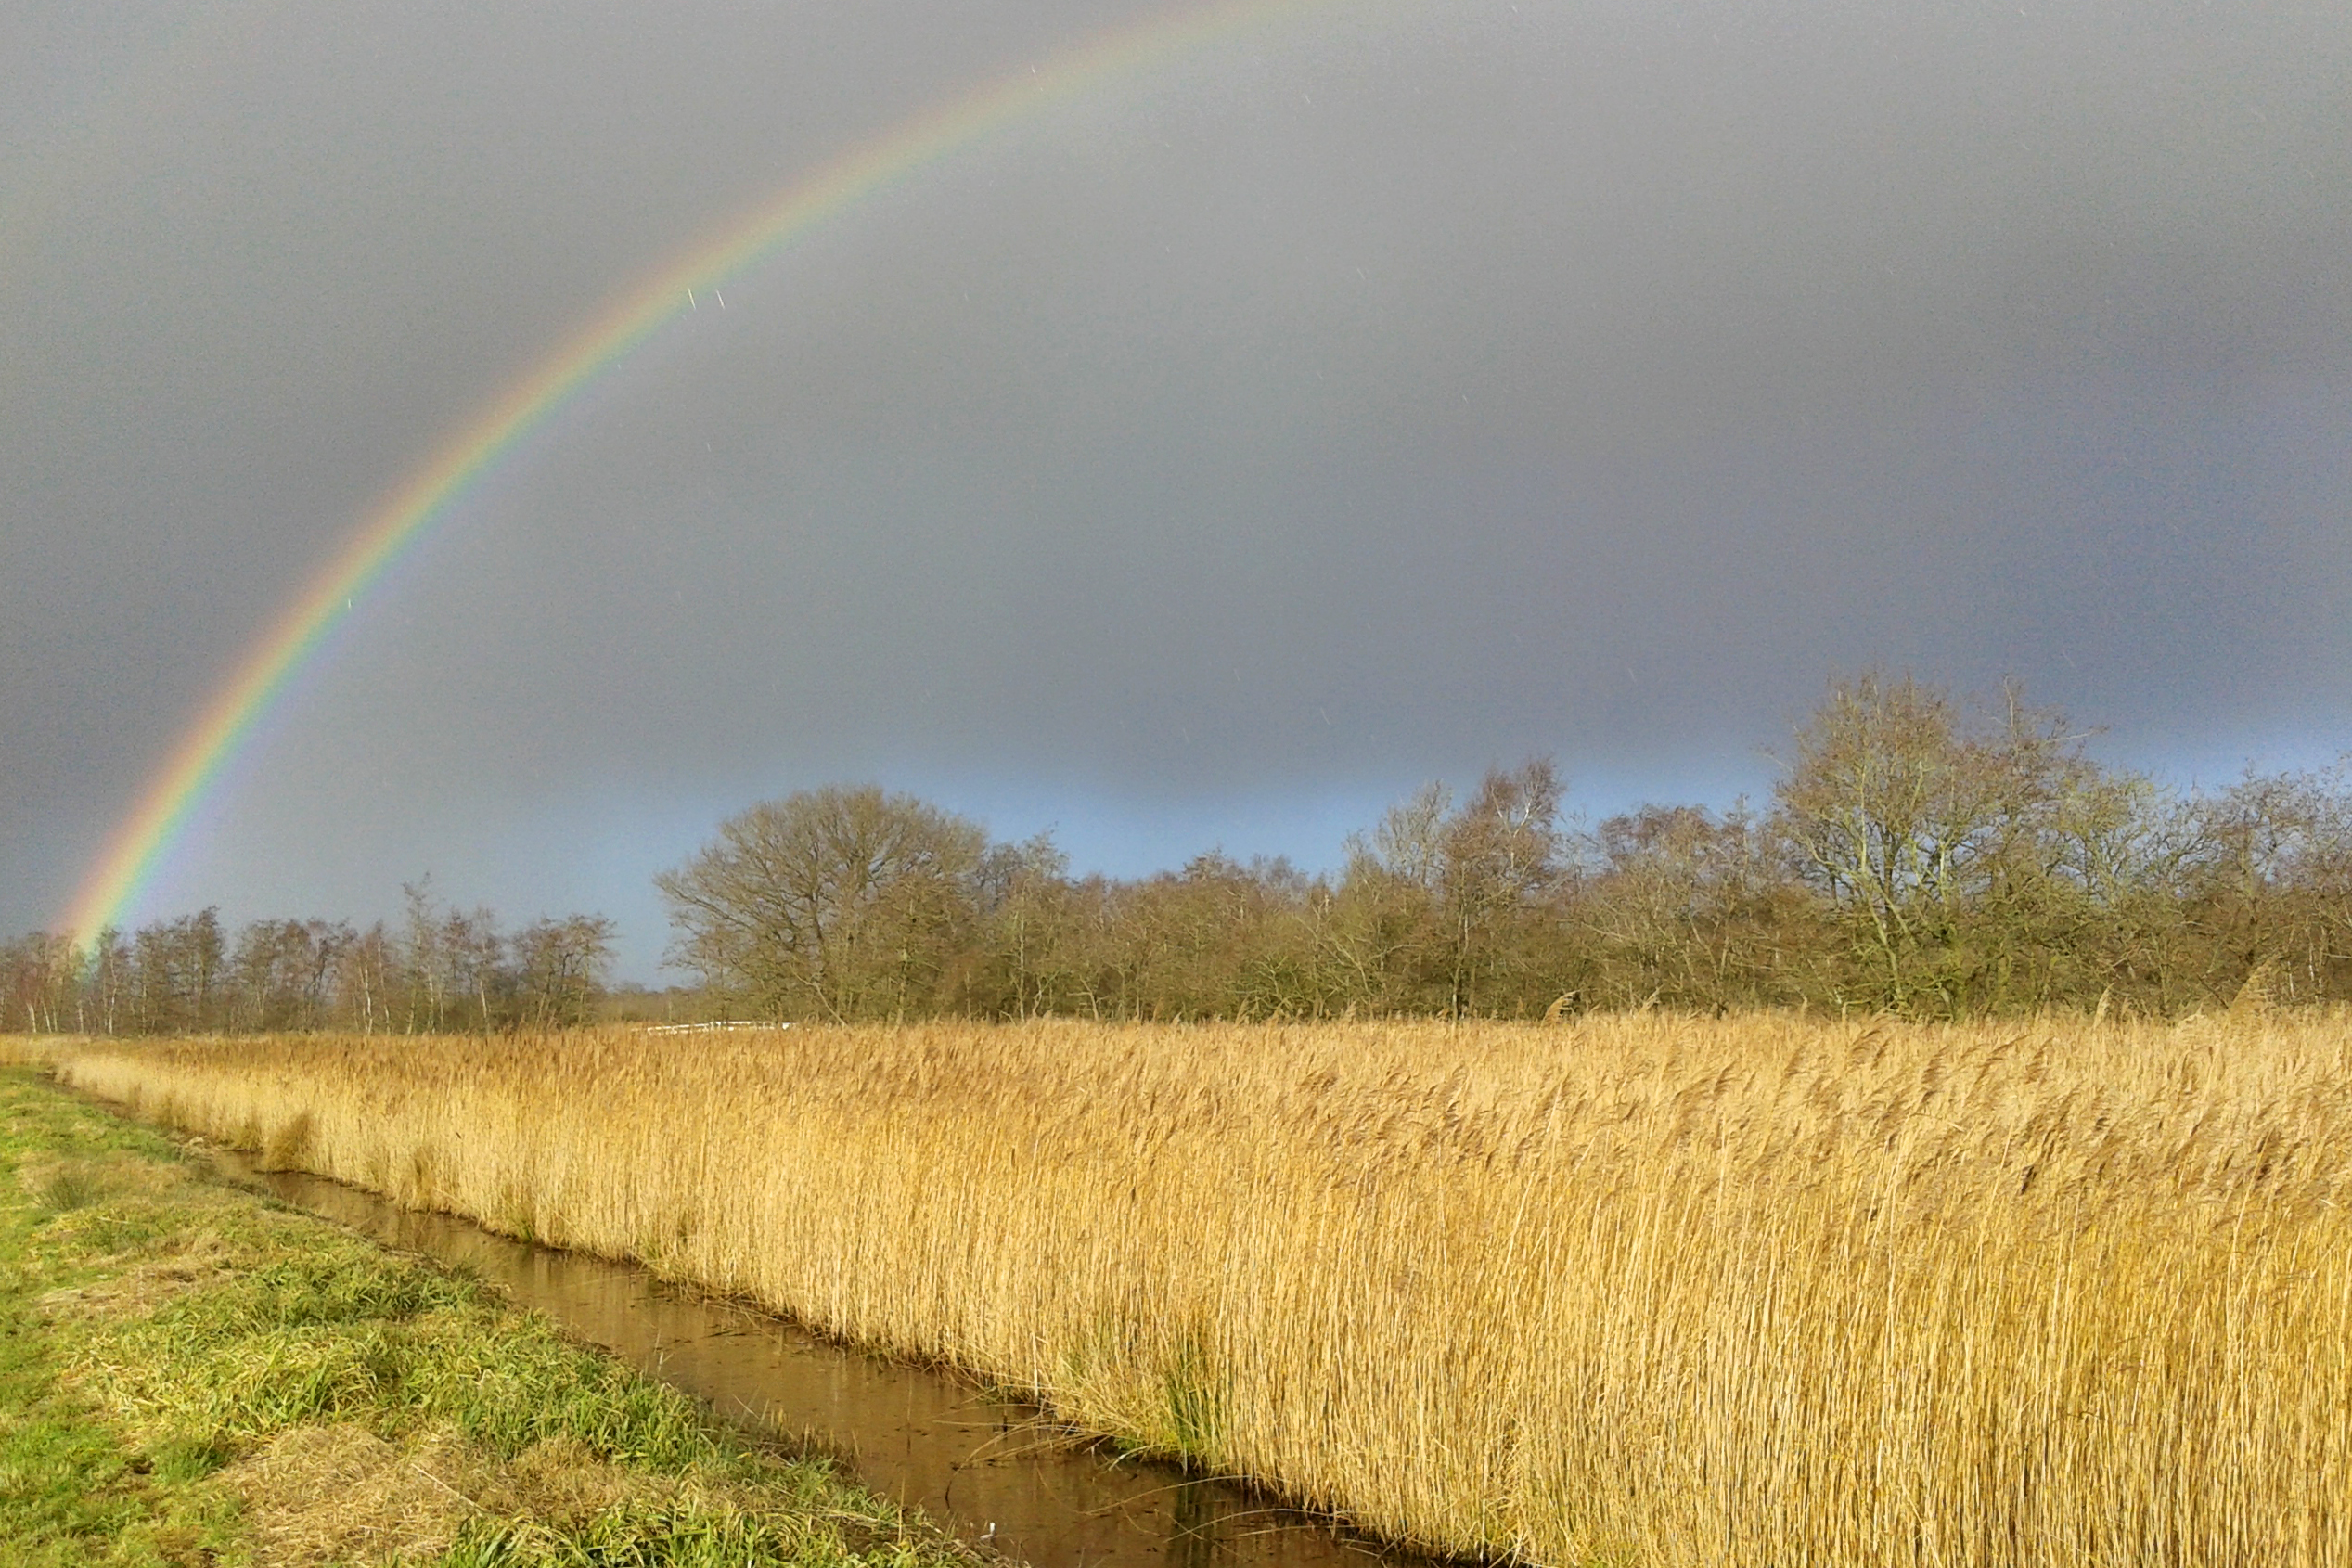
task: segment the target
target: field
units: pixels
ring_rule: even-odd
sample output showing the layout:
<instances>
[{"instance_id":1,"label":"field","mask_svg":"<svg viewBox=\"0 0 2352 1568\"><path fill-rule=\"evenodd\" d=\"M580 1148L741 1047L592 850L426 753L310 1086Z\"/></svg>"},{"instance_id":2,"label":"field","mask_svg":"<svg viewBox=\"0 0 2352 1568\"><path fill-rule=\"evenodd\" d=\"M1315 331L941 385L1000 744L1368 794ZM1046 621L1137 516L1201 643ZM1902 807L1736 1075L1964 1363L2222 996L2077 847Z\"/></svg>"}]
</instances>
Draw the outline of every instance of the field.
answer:
<instances>
[{"instance_id":1,"label":"field","mask_svg":"<svg viewBox=\"0 0 2352 1568\"><path fill-rule=\"evenodd\" d=\"M61 1047L59 1076L154 1120L544 1241L628 1256L881 1348L957 1362L1136 1446L1261 1477L1401 1539L1548 1564L2352 1564L2352 1028L2337 1017L1931 1027L1764 1015L1700 1021L1644 1013L1561 1025L932 1026L662 1037L617 1030L544 1038L285 1038Z\"/></svg>"},{"instance_id":2,"label":"field","mask_svg":"<svg viewBox=\"0 0 2352 1568\"><path fill-rule=\"evenodd\" d=\"M814 1459L786 1458L747 1446L677 1393L559 1337L544 1318L512 1308L492 1291L226 1185L171 1143L14 1071L0 1073L0 1560L14 1568L289 1568L323 1562L403 1562L413 1568L576 1568L585 1562L674 1568L971 1568L977 1560Z\"/></svg>"}]
</instances>

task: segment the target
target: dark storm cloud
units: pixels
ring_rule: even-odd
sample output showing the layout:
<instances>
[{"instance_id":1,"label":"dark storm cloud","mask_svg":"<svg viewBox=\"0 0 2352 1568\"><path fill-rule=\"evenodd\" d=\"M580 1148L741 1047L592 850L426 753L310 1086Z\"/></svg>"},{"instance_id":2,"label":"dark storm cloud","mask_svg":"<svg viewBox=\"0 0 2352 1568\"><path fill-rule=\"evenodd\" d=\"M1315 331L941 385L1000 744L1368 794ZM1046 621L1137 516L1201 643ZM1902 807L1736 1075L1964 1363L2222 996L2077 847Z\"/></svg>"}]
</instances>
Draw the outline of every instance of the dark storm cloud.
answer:
<instances>
[{"instance_id":1,"label":"dark storm cloud","mask_svg":"<svg viewBox=\"0 0 2352 1568\"><path fill-rule=\"evenodd\" d=\"M241 774L174 894L239 904L360 907L424 865L460 868L469 896L643 906L642 879L743 800L829 778L884 775L1029 827L1055 818L1112 859L1122 829L1162 816L1247 852L1396 788L1551 749L1587 778L1741 781L1831 669L1878 661L1973 685L2011 673L2100 721L2138 758L2342 744L2348 713L2346 416L2352 413L2352 26L2338 13L2108 6L2061 8L1332 6L1169 62L919 173L693 314L521 454L362 613ZM6 578L0 585L9 925L40 920L207 687L370 501L623 285L808 166L944 94L1082 38L1099 12L883 7L273 14L212 38L163 109L50 140L13 187L43 190L5 279Z\"/></svg>"}]
</instances>

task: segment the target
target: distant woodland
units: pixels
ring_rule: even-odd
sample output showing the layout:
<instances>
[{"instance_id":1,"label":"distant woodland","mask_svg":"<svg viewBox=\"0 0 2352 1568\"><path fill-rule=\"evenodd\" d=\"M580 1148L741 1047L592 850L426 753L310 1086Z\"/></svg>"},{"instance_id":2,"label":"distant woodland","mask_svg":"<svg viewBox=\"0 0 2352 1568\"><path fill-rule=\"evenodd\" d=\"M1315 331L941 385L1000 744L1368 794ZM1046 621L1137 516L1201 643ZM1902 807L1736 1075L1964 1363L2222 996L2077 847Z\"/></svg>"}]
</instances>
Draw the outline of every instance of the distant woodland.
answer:
<instances>
[{"instance_id":1,"label":"distant woodland","mask_svg":"<svg viewBox=\"0 0 2352 1568\"><path fill-rule=\"evenodd\" d=\"M1349 842L1344 866L1328 875L1213 854L1141 880L1074 876L1050 838L993 843L979 824L877 787L821 789L751 807L658 882L675 929L671 961L692 985L662 1000L668 1016L849 1021L941 1015L1164 1020L1538 1015L1589 1009L1806 1007L1944 1019L2071 1008L2146 1016L2352 999L2352 771L2250 775L2226 789L2186 792L2094 762L2066 717L2009 690L1973 703L1921 682L1871 675L1836 684L1792 739L1769 801L1729 808L1653 804L1590 824L1571 813L1562 775L1548 760L1493 773L1465 798L1430 785ZM7 1028L98 1033L336 1029L385 1034L546 1028L647 1009L648 996L610 996L611 922L584 914L502 932L489 912L449 909L415 886L398 925L264 919L230 933L211 911L103 937L93 951L39 933L0 949Z\"/></svg>"},{"instance_id":2,"label":"distant woodland","mask_svg":"<svg viewBox=\"0 0 2352 1568\"><path fill-rule=\"evenodd\" d=\"M0 950L0 975L9 999L6 1027L38 1033L126 1035L347 1030L362 1033L440 1033L560 1027L590 1021L607 1005L614 924L596 914L540 919L507 933L490 910L444 907L432 897L429 882L405 887L405 918L395 926L310 919L262 919L229 932L214 909L148 925L128 934L109 929L89 950L49 933L36 933Z\"/></svg>"}]
</instances>

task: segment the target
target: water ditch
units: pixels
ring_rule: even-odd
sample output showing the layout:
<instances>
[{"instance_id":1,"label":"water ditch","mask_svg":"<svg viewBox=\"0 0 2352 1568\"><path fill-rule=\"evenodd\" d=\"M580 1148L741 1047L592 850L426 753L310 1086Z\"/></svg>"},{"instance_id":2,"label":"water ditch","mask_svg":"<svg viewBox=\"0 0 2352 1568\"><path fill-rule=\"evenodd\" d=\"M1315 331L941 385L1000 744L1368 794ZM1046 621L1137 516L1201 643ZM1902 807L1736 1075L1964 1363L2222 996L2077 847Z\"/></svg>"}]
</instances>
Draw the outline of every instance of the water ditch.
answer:
<instances>
[{"instance_id":1,"label":"water ditch","mask_svg":"<svg viewBox=\"0 0 2352 1568\"><path fill-rule=\"evenodd\" d=\"M1436 1561L1385 1545L1329 1518L1283 1507L1246 1485L1075 1442L1036 1407L992 1397L953 1374L868 1356L772 1317L667 1285L638 1266L503 1238L453 1215L408 1211L373 1193L308 1174L263 1171L235 1151L211 1150L225 1176L392 1247L426 1255L500 1287L516 1303L544 1311L571 1333L705 1401L725 1419L756 1434L815 1444L840 1456L860 1483L919 1510L952 1532L1042 1568L1367 1568L1370 1562L1436 1568Z\"/></svg>"}]
</instances>

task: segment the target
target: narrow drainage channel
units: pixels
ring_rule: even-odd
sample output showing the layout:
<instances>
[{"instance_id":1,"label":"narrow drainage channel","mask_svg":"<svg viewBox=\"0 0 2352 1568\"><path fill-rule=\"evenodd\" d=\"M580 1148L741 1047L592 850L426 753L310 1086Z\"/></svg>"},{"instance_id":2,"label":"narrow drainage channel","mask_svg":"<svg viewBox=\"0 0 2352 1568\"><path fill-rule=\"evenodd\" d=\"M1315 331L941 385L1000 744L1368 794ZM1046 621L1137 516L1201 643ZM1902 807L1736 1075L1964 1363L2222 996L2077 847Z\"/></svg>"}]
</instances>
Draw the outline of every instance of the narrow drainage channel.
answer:
<instances>
[{"instance_id":1,"label":"narrow drainage channel","mask_svg":"<svg viewBox=\"0 0 2352 1568\"><path fill-rule=\"evenodd\" d=\"M375 1194L308 1174L261 1171L243 1154L212 1150L225 1175L392 1247L430 1256L499 1286L517 1303L544 1311L573 1334L706 1401L725 1418L753 1433L792 1440L809 1437L843 1457L861 1484L920 1510L950 1531L1041 1568L1359 1568L1373 1561L1408 1568L1436 1568L1436 1561L1387 1546L1325 1517L1281 1507L1240 1483L1192 1475L1173 1465L1115 1459L1098 1446L1074 1445L1035 1407L989 1398L949 1375L866 1356L771 1317L672 1290L641 1267L510 1240L449 1215L408 1211Z\"/></svg>"}]
</instances>

